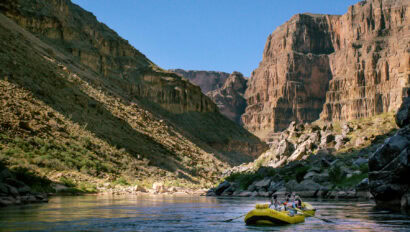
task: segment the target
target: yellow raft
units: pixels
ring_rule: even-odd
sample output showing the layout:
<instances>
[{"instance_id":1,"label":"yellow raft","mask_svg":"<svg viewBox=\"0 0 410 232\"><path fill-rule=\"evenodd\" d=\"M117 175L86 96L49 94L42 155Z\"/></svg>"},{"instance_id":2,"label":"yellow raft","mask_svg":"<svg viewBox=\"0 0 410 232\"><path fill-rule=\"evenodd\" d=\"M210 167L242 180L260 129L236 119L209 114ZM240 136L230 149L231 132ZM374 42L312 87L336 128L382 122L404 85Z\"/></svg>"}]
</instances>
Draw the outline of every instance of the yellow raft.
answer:
<instances>
[{"instance_id":1,"label":"yellow raft","mask_svg":"<svg viewBox=\"0 0 410 232\"><path fill-rule=\"evenodd\" d=\"M252 210L246 215L244 220L247 225L280 225L293 224L300 223L305 221L305 216L302 214L296 214L291 216L289 211L277 211L269 208L269 204L257 204L255 209Z\"/></svg>"},{"instance_id":2,"label":"yellow raft","mask_svg":"<svg viewBox=\"0 0 410 232\"><path fill-rule=\"evenodd\" d=\"M306 202L302 202L302 212L303 212L305 216L309 217L311 216L315 216L316 209L310 204Z\"/></svg>"}]
</instances>

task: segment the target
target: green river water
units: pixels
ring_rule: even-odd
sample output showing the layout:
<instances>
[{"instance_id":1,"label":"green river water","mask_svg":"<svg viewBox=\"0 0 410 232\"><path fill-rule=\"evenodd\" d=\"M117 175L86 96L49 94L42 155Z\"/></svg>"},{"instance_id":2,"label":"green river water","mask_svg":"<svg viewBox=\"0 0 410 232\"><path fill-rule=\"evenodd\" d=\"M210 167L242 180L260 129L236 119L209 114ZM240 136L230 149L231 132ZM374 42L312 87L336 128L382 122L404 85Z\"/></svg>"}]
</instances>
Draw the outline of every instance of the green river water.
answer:
<instances>
[{"instance_id":1,"label":"green river water","mask_svg":"<svg viewBox=\"0 0 410 232\"><path fill-rule=\"evenodd\" d=\"M50 198L50 203L8 207L0 209L0 231L134 231L221 231L225 232L232 231L410 231L410 216L402 213L375 209L372 201L354 201L306 200L318 209L316 216L332 220L333 224L314 218L306 218L305 222L300 224L276 227L245 226L243 217L228 223L222 221L245 214L254 207L256 203L267 203L267 199L259 198L220 198L196 196L179 197L165 196L93 196L71 196Z\"/></svg>"}]
</instances>

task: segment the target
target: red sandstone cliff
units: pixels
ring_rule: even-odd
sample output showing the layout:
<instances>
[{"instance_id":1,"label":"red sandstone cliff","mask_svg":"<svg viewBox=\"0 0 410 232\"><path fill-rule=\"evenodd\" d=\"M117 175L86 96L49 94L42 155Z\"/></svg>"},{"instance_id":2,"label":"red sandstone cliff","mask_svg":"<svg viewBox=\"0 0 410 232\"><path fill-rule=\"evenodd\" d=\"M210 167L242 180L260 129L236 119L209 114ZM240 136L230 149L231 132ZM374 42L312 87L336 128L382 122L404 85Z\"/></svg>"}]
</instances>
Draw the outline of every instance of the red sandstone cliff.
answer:
<instances>
[{"instance_id":1,"label":"red sandstone cliff","mask_svg":"<svg viewBox=\"0 0 410 232\"><path fill-rule=\"evenodd\" d=\"M399 107L409 85L409 68L410 16L409 1L387 0L389 1L373 0L361 2L349 8L348 12L342 16L303 14L296 15L283 25L277 28L268 38L263 55L263 59L258 68L253 72L245 95L248 105L242 119L246 128L260 137L264 137L271 131L279 131L285 129L291 121L311 122L320 118L327 120L345 120L374 115L379 113L393 110Z\"/></svg>"}]
</instances>

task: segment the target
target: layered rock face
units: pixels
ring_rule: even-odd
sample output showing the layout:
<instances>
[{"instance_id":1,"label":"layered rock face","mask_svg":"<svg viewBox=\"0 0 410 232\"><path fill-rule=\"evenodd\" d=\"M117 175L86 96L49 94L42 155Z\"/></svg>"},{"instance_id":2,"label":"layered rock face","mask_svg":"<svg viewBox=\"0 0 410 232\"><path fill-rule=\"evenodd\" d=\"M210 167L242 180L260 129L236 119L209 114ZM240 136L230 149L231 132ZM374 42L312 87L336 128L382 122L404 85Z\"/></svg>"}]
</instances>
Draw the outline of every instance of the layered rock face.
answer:
<instances>
[{"instance_id":1,"label":"layered rock face","mask_svg":"<svg viewBox=\"0 0 410 232\"><path fill-rule=\"evenodd\" d=\"M382 207L394 209L396 210L400 208L406 209L410 209L410 186L408 178L410 174L410 115L410 96L402 104L396 117L396 123L401 129L393 136L386 139L384 144L369 158L369 182L370 190L374 197L377 205Z\"/></svg>"},{"instance_id":2,"label":"layered rock face","mask_svg":"<svg viewBox=\"0 0 410 232\"><path fill-rule=\"evenodd\" d=\"M345 15L341 16L302 14L292 17L290 21L279 27L269 36L263 54L263 59L258 68L253 72L245 95L248 105L242 119L247 129L261 137L265 137L269 131L280 131L286 128L291 121L308 122L321 118L327 120L346 120L369 116L397 109L401 104L404 92L409 86L409 17L410 13L408 1L387 1L374 0L359 3L351 7Z\"/></svg>"},{"instance_id":3,"label":"layered rock face","mask_svg":"<svg viewBox=\"0 0 410 232\"><path fill-rule=\"evenodd\" d=\"M168 71L170 71L178 74L183 77L187 79L192 83L200 87L203 93L205 94L209 92L223 87L225 82L228 78L229 77L229 73L213 71L200 71L190 70L176 69L172 69Z\"/></svg>"},{"instance_id":4,"label":"layered rock face","mask_svg":"<svg viewBox=\"0 0 410 232\"><path fill-rule=\"evenodd\" d=\"M240 72L233 72L228 78L225 82L224 87L208 92L207 95L218 107L221 113L236 123L241 124L241 116L244 112L246 107L246 101L244 95L247 85L247 81Z\"/></svg>"},{"instance_id":5,"label":"layered rock face","mask_svg":"<svg viewBox=\"0 0 410 232\"><path fill-rule=\"evenodd\" d=\"M329 89L326 95L326 99L321 118L328 120L349 120L373 115L398 109L407 90L410 86L410 45L410 27L410 1L380 0L375 0L360 3L349 8L348 12L336 20L330 22L332 29L332 41L336 51L329 56L330 65L333 77L329 84Z\"/></svg>"},{"instance_id":6,"label":"layered rock face","mask_svg":"<svg viewBox=\"0 0 410 232\"><path fill-rule=\"evenodd\" d=\"M0 2L0 155L8 168L14 168L22 165L39 175L58 182L62 172L69 173L72 179L96 183L123 177L142 180L163 181L177 181L174 183L209 184L218 180L221 172L229 166L251 161L266 149L266 145L253 135L219 113L217 106L196 86L176 74L161 69L103 24L98 22L94 16L67 0L34 1L24 0ZM4 190L0 193L13 194L11 189ZM37 150L44 145L48 145L41 151ZM23 148L31 144L28 150Z\"/></svg>"},{"instance_id":7,"label":"layered rock face","mask_svg":"<svg viewBox=\"0 0 410 232\"><path fill-rule=\"evenodd\" d=\"M35 1L23 0L16 1L12 0L8 0L0 2L0 11L8 17L13 19L17 23L42 39L63 49L83 64L99 75L103 75L104 79L95 82L109 82L123 89L124 93L130 96L144 97L158 104L163 108L174 113L180 113L189 111L210 112L216 112L217 108L210 100L201 93L200 89L172 73L168 73L163 71L116 33L104 24L98 22L93 14L82 9L68 0Z\"/></svg>"}]
</instances>

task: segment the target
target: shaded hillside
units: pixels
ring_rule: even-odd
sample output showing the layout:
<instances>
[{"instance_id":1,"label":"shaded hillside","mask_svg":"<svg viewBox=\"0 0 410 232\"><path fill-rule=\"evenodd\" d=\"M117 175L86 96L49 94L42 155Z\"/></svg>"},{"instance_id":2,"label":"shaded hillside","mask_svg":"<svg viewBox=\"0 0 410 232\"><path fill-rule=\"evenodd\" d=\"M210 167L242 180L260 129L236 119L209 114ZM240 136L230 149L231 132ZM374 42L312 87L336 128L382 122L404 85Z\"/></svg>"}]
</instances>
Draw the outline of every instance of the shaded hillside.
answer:
<instances>
[{"instance_id":1,"label":"shaded hillside","mask_svg":"<svg viewBox=\"0 0 410 232\"><path fill-rule=\"evenodd\" d=\"M94 15L65 0L35 1L22 0L18 1L1 1L0 11L8 17L0 15L0 101L0 132L2 137L0 144L0 157L11 169L23 166L55 181L70 178L77 182L88 182L97 183L125 178L129 181L148 182L158 180L167 181L169 185L184 184L207 184L213 182L223 170L230 165L249 160L261 153L265 147L256 137L221 115L210 99L201 93L200 89L177 75L160 69L106 26L97 22Z\"/></svg>"}]
</instances>

